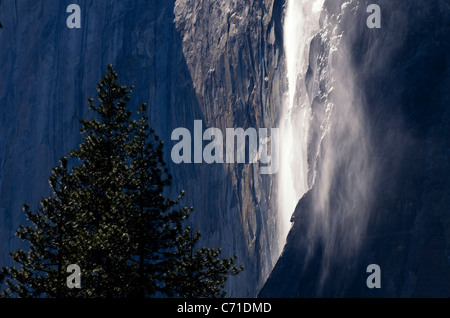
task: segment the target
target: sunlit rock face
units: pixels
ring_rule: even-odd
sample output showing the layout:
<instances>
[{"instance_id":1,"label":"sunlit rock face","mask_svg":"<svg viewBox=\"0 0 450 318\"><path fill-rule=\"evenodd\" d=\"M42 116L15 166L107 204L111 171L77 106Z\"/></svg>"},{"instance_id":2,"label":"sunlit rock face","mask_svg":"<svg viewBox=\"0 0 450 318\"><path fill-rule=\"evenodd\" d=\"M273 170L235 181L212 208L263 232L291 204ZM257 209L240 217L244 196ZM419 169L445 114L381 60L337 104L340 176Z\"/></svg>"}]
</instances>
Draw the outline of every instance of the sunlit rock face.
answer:
<instances>
[{"instance_id":1,"label":"sunlit rock face","mask_svg":"<svg viewBox=\"0 0 450 318\"><path fill-rule=\"evenodd\" d=\"M152 125L165 142L165 156L174 177L171 193L175 196L182 188L186 193L184 204L194 206L195 210L190 223L202 233L202 245L223 248L223 256L238 255L238 262L246 267L238 277L230 278L226 286L229 296L255 297L269 274L280 252L278 237L274 176L260 174L259 164L173 164L170 157L171 133L176 127L185 127L191 130L195 119L202 120L204 127L233 128L275 128L284 86L282 47L282 22L283 1L150 1L146 0L108 1L77 1L81 10L81 29L69 29L66 25L68 2L56 0L38 1L2 1L0 40L3 48L0 52L0 163L0 265L11 264L8 253L23 244L14 236L15 229L26 220L20 208L24 202L36 209L41 198L50 194L47 179L53 166L80 141L78 119L91 117L86 100L96 96L96 83L101 79L107 64L112 63L119 75L119 83L136 86L131 100L134 105L147 102Z\"/></svg>"},{"instance_id":2,"label":"sunlit rock face","mask_svg":"<svg viewBox=\"0 0 450 318\"><path fill-rule=\"evenodd\" d=\"M265 297L424 297L446 297L450 294L449 229L450 202L449 165L450 121L448 88L450 83L448 53L450 38L448 34L450 9L448 1L375 1L381 7L381 28L368 28L366 20L370 13L366 12L369 1L326 1L320 19L320 30L310 43L308 69L303 76L311 110L308 147L309 190L298 203L292 217L293 224L281 257L259 295ZM369 289L366 281L370 274L365 271L370 263L379 265L381 272L381 288Z\"/></svg>"}]
</instances>

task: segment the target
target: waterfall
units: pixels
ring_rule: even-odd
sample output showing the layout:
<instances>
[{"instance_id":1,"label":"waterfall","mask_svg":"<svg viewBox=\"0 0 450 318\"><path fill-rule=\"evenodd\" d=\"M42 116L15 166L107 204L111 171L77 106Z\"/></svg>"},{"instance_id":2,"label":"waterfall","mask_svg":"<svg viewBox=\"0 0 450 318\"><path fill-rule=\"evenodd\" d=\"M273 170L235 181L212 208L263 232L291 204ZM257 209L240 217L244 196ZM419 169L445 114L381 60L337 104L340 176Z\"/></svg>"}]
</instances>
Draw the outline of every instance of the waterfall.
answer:
<instances>
[{"instance_id":1,"label":"waterfall","mask_svg":"<svg viewBox=\"0 0 450 318\"><path fill-rule=\"evenodd\" d=\"M280 257L258 296L262 298L297 297L301 298L322 297L446 297L449 293L448 244L438 244L449 240L449 219L443 216L448 209L445 192L448 188L442 180L450 174L442 158L448 158L448 148L445 143L450 119L448 109L435 105L446 105L448 100L449 74L446 61L448 32L442 32L449 18L448 1L436 1L431 5L425 1L375 1L380 7L381 28L372 28L370 22L372 1L348 0L327 0L322 4L319 29L309 44L305 22L305 1L284 0L284 30L286 73L285 103L279 112L279 125L283 128L280 158L285 155L277 189L279 198L279 222L290 228ZM369 288L370 269L375 267L381 272L381 288ZM307 191L298 201L301 186ZM303 137L306 130L308 137L306 142ZM313 14L308 21L318 18ZM302 50L309 45L311 50ZM306 186L305 170L308 174Z\"/></svg>"},{"instance_id":2,"label":"waterfall","mask_svg":"<svg viewBox=\"0 0 450 318\"><path fill-rule=\"evenodd\" d=\"M308 163L307 159L308 141L308 131L310 126L311 104L306 93L305 76L307 70L309 53L309 45L312 38L319 28L319 18L324 0L288 0L286 10L284 25L284 43L286 62L286 73L288 88L284 100L280 125L281 138L280 151L281 156L278 177L278 205L280 228L280 251L284 245L286 237L290 229L290 223L291 216L299 200L308 189Z\"/></svg>"},{"instance_id":3,"label":"waterfall","mask_svg":"<svg viewBox=\"0 0 450 318\"><path fill-rule=\"evenodd\" d=\"M284 29L286 72L288 87L283 105L280 126L280 167L278 177L278 211L280 226L280 246L285 246L287 235L291 228L291 219L295 209L295 223L302 224L302 241L297 243L306 245L303 269L309 267L308 262L314 259L318 271L319 289L326 283L330 273L344 267L357 257L361 242L366 232L370 212L372 196L371 186L375 169L375 165L371 151L371 140L364 114L364 96L355 83L355 70L351 58L351 48L347 40L353 35L348 31L344 40L344 28L341 19L344 13L357 8L357 2L347 2L342 5L339 14L329 14L323 0L288 0L285 14ZM302 200L296 209L299 200L308 192L308 199ZM326 13L319 26L319 19L322 12Z\"/></svg>"}]
</instances>

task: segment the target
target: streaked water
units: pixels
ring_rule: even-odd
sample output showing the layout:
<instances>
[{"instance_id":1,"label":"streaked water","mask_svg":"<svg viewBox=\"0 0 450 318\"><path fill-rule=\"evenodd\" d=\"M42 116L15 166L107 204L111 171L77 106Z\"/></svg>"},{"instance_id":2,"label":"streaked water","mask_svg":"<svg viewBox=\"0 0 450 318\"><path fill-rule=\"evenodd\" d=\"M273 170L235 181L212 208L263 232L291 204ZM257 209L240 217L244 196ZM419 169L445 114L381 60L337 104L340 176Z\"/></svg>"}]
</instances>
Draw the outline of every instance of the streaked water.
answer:
<instances>
[{"instance_id":1,"label":"streaked water","mask_svg":"<svg viewBox=\"0 0 450 318\"><path fill-rule=\"evenodd\" d=\"M278 207L281 226L280 237L280 245L283 246L290 227L291 216L299 200L308 189L308 163L307 159L308 143L308 131L310 126L311 110L311 103L308 98L304 80L308 65L309 47L312 37L319 31L319 18L324 0L288 0L286 9L284 25L284 42L286 62L286 73L288 85L288 90L285 95L280 126L280 167L278 175Z\"/></svg>"}]
</instances>

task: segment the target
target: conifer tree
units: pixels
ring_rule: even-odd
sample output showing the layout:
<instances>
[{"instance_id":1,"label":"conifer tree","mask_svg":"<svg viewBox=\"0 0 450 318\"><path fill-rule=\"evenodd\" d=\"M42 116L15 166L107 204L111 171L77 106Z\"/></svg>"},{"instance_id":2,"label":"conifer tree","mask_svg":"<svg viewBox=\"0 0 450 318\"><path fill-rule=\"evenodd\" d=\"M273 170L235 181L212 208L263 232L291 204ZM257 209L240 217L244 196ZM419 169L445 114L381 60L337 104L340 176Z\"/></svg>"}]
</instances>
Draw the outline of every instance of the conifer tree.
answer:
<instances>
[{"instance_id":1,"label":"conifer tree","mask_svg":"<svg viewBox=\"0 0 450 318\"><path fill-rule=\"evenodd\" d=\"M97 116L91 120L81 120L82 141L77 149L72 150L67 158L61 159L61 165L53 170L49 180L53 194L41 201L41 207L38 212L31 212L27 206L25 210L31 225L18 227L17 235L31 246L28 251L19 250L11 254L13 261L21 266L2 269L2 274L6 279L6 288L2 295L7 297L148 297L159 295L182 297L220 297L225 295L221 290L228 275L234 275L243 269L234 264L236 257L220 259L220 249L195 248L199 238L199 233L192 234L192 229L185 224L193 208L180 207L183 190L175 200L166 198L164 194L172 179L163 160L163 143L149 126L145 103L138 108L138 120L131 120L132 113L127 107L133 87L128 88L117 83L118 75L109 64L105 77L97 86L99 105L94 104L94 99L89 99L89 107ZM77 264L81 269L82 285L80 289L69 289L66 285L66 269L69 264ZM68 160L73 167L68 170Z\"/></svg>"},{"instance_id":2,"label":"conifer tree","mask_svg":"<svg viewBox=\"0 0 450 318\"><path fill-rule=\"evenodd\" d=\"M53 192L53 196L42 200L39 212L31 212L28 206L24 204L24 210L31 225L25 226L21 225L17 231L17 236L31 245L28 251L21 249L11 254L12 260L22 266L18 268L2 268L2 276L8 277L6 283L8 287L1 296L8 297L14 295L21 297L64 297L76 295L76 291L67 288L66 281L66 267L74 261L72 258L74 246L68 239L74 237L76 216L74 206L70 203L75 184L72 176L67 171L67 158L62 158L60 166L53 169L49 181L50 186Z\"/></svg>"},{"instance_id":3,"label":"conifer tree","mask_svg":"<svg viewBox=\"0 0 450 318\"><path fill-rule=\"evenodd\" d=\"M187 298L219 298L223 297L227 294L222 290L228 275L237 275L243 268L242 266L238 267L234 263L237 257L235 254L230 258L220 259L221 249L207 248L194 249L201 235L198 231L194 233L189 225L184 230L183 234L177 237L177 248L173 262L172 271L168 272L166 280L168 285L169 295L170 293Z\"/></svg>"},{"instance_id":4,"label":"conifer tree","mask_svg":"<svg viewBox=\"0 0 450 318\"><path fill-rule=\"evenodd\" d=\"M189 215L192 209L187 207L177 208L178 202L185 194L182 190L176 200L167 199L163 196L164 188L170 186L172 178L168 173L163 157L163 143L148 126L148 117L145 113L147 104L141 104L138 110L140 117L139 121L132 122L135 132L131 144L129 155L132 174L128 190L131 195L134 208L134 215L129 218L130 223L127 228L133 229L131 241L134 247L133 258L137 264L136 296L142 297L156 292L165 293L164 276L171 264L178 236L181 232L182 223Z\"/></svg>"},{"instance_id":5,"label":"conifer tree","mask_svg":"<svg viewBox=\"0 0 450 318\"><path fill-rule=\"evenodd\" d=\"M78 164L71 169L79 184L76 201L79 207L77 223L84 232L75 239L81 253L77 264L81 267L84 287L80 291L84 297L127 297L133 288L132 284L134 275L133 264L129 261L133 254L128 220L133 213L133 203L127 189L130 180L131 172L128 162L128 154L133 134L133 125L131 125L131 113L127 107L133 87L129 88L119 85L116 81L118 76L109 65L107 73L97 87L99 104L95 105L93 99L89 99L89 108L96 113L96 118L89 120L81 120L81 126L82 141L78 149L72 150L68 156Z\"/></svg>"}]
</instances>

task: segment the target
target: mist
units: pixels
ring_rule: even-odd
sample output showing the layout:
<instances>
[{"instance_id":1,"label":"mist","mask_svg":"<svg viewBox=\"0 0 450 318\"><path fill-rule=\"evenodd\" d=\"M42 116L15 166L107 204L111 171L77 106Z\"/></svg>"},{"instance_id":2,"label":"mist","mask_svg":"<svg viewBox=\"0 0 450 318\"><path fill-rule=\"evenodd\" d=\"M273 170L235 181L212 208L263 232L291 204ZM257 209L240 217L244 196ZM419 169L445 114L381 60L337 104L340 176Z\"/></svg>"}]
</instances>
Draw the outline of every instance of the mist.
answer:
<instances>
[{"instance_id":1,"label":"mist","mask_svg":"<svg viewBox=\"0 0 450 318\"><path fill-rule=\"evenodd\" d=\"M371 210L371 190L376 164L372 152L372 141L369 126L366 122L364 110L364 96L356 83L349 44L343 42L343 30L339 27L341 15L333 15L329 21L326 14L319 27L319 20L324 1L287 1L284 26L285 38L286 70L289 89L283 111L281 130L281 161L279 177L279 215L287 230L291 221L305 224L301 244L305 245L304 271L314 262L319 265L318 284L318 294L322 293L321 288L331 272L335 271L337 266L348 266L357 255L366 232ZM342 6L342 10L351 10L351 6L347 3Z\"/></svg>"}]
</instances>

